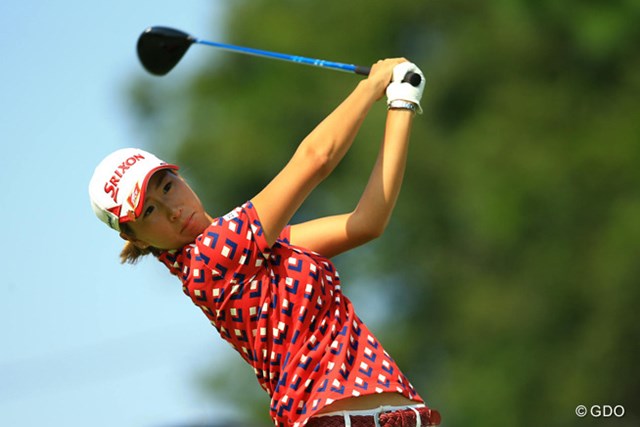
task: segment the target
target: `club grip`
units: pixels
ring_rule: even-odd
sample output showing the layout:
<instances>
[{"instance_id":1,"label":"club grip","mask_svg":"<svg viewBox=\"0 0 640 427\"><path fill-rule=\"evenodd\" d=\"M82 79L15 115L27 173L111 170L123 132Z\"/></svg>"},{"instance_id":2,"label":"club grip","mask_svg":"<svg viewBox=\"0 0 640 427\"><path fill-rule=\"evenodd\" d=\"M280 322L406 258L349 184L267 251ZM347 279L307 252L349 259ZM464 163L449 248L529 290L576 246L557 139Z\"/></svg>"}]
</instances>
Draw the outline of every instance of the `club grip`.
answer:
<instances>
[{"instance_id":1,"label":"club grip","mask_svg":"<svg viewBox=\"0 0 640 427\"><path fill-rule=\"evenodd\" d=\"M407 82L411 84L412 86L417 87L420 85L422 79L419 73L409 72L404 76L402 82Z\"/></svg>"},{"instance_id":2,"label":"club grip","mask_svg":"<svg viewBox=\"0 0 640 427\"><path fill-rule=\"evenodd\" d=\"M409 82L412 86L416 87L420 85L422 79L420 75L416 73L412 72L408 72L403 79L402 82ZM362 66L356 65L354 71L357 74L366 76L370 75L371 67Z\"/></svg>"},{"instance_id":3,"label":"club grip","mask_svg":"<svg viewBox=\"0 0 640 427\"><path fill-rule=\"evenodd\" d=\"M367 76L370 74L371 68L371 67L356 65L354 71L357 74Z\"/></svg>"}]
</instances>

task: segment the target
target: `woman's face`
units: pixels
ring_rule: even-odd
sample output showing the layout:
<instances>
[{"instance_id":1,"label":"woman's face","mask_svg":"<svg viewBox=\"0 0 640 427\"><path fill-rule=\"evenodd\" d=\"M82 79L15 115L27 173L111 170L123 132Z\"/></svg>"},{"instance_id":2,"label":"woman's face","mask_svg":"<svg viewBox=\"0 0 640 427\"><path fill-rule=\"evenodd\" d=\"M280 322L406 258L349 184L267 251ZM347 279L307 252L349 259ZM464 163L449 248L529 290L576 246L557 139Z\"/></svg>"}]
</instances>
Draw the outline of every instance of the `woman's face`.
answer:
<instances>
[{"instance_id":1,"label":"woman's face","mask_svg":"<svg viewBox=\"0 0 640 427\"><path fill-rule=\"evenodd\" d=\"M194 241L211 222L211 218L207 215L198 197L184 180L172 171L162 170L157 172L150 178L146 192L142 213L136 220L128 223L135 236L120 233L123 238L142 248L150 246L165 250L178 249Z\"/></svg>"}]
</instances>

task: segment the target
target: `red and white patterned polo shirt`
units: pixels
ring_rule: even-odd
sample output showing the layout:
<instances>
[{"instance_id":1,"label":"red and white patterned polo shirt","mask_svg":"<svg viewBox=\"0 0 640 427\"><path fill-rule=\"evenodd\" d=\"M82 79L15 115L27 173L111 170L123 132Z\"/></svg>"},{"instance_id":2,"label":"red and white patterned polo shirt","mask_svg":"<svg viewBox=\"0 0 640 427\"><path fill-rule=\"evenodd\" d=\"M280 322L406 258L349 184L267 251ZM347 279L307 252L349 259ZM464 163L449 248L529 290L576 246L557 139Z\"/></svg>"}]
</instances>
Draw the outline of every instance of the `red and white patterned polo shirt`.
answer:
<instances>
[{"instance_id":1,"label":"red and white patterned polo shirt","mask_svg":"<svg viewBox=\"0 0 640 427\"><path fill-rule=\"evenodd\" d=\"M410 383L374 336L357 316L350 301L342 294L339 275L331 261L321 255L289 244L289 226L285 229L271 248L267 245L256 209L248 202L223 217L217 218L194 243L180 250L163 253L159 258L183 283L183 290L204 313L223 338L229 342L252 367L261 386L271 397L270 414L277 427L303 427L310 417L332 402L348 397L386 392L397 392L416 402L423 403Z\"/></svg>"}]
</instances>

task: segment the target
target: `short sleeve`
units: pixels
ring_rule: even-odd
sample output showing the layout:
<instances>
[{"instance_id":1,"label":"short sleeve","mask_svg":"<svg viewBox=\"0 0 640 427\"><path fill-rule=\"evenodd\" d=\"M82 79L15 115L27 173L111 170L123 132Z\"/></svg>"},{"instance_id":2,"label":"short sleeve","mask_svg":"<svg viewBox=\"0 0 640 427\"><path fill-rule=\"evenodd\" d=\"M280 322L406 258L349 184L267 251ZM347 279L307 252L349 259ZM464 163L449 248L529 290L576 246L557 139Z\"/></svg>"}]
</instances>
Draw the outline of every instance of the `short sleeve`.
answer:
<instances>
[{"instance_id":1,"label":"short sleeve","mask_svg":"<svg viewBox=\"0 0 640 427\"><path fill-rule=\"evenodd\" d=\"M256 211L252 203L248 202L223 216L215 219L209 227L198 237L194 254L197 260L203 263L211 270L213 280L240 281L253 275L262 268L269 256L270 250Z\"/></svg>"},{"instance_id":2,"label":"short sleeve","mask_svg":"<svg viewBox=\"0 0 640 427\"><path fill-rule=\"evenodd\" d=\"M290 234L291 226L287 225L282 231L279 236L277 240L278 241L285 244L290 245Z\"/></svg>"}]
</instances>

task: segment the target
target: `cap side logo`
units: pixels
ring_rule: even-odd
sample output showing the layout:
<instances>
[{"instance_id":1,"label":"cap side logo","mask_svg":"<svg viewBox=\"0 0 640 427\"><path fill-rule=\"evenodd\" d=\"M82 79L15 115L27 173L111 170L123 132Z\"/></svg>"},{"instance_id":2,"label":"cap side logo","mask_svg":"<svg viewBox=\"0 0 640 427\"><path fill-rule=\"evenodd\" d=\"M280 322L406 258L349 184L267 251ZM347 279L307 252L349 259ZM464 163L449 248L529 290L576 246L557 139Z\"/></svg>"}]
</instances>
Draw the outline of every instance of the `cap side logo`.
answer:
<instances>
[{"instance_id":1,"label":"cap side logo","mask_svg":"<svg viewBox=\"0 0 640 427\"><path fill-rule=\"evenodd\" d=\"M141 188L139 182L136 182L136 184L132 192L128 198L127 199L128 204L131 206L133 211L135 211L140 201Z\"/></svg>"}]
</instances>

